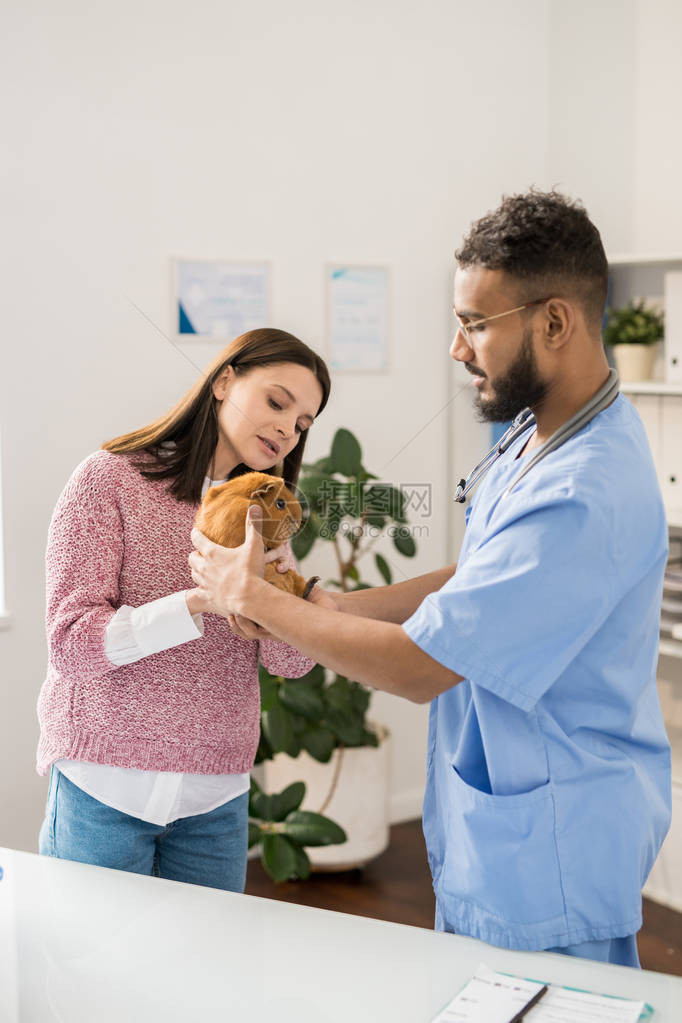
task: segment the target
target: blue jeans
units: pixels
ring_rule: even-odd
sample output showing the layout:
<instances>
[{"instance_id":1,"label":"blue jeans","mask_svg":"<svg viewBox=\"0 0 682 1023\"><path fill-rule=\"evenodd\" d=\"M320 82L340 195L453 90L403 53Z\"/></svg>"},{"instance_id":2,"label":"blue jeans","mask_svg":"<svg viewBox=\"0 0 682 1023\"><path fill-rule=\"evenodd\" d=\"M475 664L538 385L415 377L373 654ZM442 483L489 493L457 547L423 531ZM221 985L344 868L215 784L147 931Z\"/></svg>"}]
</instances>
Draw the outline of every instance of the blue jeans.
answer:
<instances>
[{"instance_id":1,"label":"blue jeans","mask_svg":"<svg viewBox=\"0 0 682 1023\"><path fill-rule=\"evenodd\" d=\"M541 950L603 962L628 966L635 968L640 968L636 937L635 933L625 937L583 942L575 945L559 946ZM446 931L454 933L453 929L446 921L438 904L436 902L435 922L434 929L438 931Z\"/></svg>"},{"instance_id":2,"label":"blue jeans","mask_svg":"<svg viewBox=\"0 0 682 1023\"><path fill-rule=\"evenodd\" d=\"M248 792L206 813L178 819L165 826L153 824L118 811L87 794L53 766L51 774L45 819L40 830L39 854L242 893L245 885L248 834Z\"/></svg>"}]
</instances>

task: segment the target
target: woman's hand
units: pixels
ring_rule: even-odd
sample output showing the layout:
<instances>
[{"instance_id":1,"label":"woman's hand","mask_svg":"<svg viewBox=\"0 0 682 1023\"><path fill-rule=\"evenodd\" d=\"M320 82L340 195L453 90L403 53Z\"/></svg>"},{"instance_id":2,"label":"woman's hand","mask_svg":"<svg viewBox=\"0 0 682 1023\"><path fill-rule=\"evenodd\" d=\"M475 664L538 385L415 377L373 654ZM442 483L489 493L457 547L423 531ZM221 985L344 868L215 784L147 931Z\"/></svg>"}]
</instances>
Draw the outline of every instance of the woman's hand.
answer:
<instances>
[{"instance_id":1,"label":"woman's hand","mask_svg":"<svg viewBox=\"0 0 682 1023\"><path fill-rule=\"evenodd\" d=\"M240 638L250 640L272 640L279 641L277 637L272 634L267 630L244 616L238 615L230 615L226 618L233 633Z\"/></svg>"},{"instance_id":2,"label":"woman's hand","mask_svg":"<svg viewBox=\"0 0 682 1023\"><path fill-rule=\"evenodd\" d=\"M290 548L285 544L266 552L265 557L265 563L277 562L276 568L278 573L284 573L294 568L293 559Z\"/></svg>"},{"instance_id":3,"label":"woman's hand","mask_svg":"<svg viewBox=\"0 0 682 1023\"><path fill-rule=\"evenodd\" d=\"M195 615L213 611L213 608L206 594L198 587L196 588L187 590L185 594L186 604L191 615Z\"/></svg>"},{"instance_id":4,"label":"woman's hand","mask_svg":"<svg viewBox=\"0 0 682 1023\"><path fill-rule=\"evenodd\" d=\"M243 615L228 615L228 622L233 633L243 639L258 640L270 639L278 641L278 638ZM334 611L340 610L333 596L316 584L305 602Z\"/></svg>"}]
</instances>

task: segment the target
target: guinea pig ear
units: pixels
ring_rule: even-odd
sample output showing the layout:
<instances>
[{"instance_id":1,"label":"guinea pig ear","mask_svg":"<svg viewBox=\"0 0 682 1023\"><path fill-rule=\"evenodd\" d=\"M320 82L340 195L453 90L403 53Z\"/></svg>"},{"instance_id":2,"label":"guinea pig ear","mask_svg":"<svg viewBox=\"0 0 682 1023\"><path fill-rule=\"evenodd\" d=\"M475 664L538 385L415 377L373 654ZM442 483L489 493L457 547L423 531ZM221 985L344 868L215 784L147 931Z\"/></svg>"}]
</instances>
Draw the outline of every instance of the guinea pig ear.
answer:
<instances>
[{"instance_id":1,"label":"guinea pig ear","mask_svg":"<svg viewBox=\"0 0 682 1023\"><path fill-rule=\"evenodd\" d=\"M254 498L265 498L270 493L276 490L279 484L279 481L273 481L261 485L257 490L253 491L252 496Z\"/></svg>"}]
</instances>

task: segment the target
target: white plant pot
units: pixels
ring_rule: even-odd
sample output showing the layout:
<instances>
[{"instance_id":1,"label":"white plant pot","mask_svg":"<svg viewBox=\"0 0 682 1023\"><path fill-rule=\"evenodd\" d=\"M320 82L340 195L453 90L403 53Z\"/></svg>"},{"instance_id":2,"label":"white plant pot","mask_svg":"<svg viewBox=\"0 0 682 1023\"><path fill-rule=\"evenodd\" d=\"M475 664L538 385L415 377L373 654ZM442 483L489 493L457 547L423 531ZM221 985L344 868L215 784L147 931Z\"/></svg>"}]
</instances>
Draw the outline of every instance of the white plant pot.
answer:
<instances>
[{"instance_id":1,"label":"white plant pot","mask_svg":"<svg viewBox=\"0 0 682 1023\"><path fill-rule=\"evenodd\" d=\"M281 753L263 764L266 792L278 792L295 781L305 781L306 795L301 809L323 813L345 829L348 841L342 844L324 847L306 847L314 871L332 871L349 870L363 866L386 849L389 841L389 793L391 749L390 735L385 728L374 726L379 736L379 746L335 749L328 764L320 763L303 751L296 759Z\"/></svg>"},{"instance_id":2,"label":"white plant pot","mask_svg":"<svg viewBox=\"0 0 682 1023\"><path fill-rule=\"evenodd\" d=\"M629 383L649 380L651 378L657 352L657 346L637 343L613 344L613 351L620 380L624 383Z\"/></svg>"}]
</instances>

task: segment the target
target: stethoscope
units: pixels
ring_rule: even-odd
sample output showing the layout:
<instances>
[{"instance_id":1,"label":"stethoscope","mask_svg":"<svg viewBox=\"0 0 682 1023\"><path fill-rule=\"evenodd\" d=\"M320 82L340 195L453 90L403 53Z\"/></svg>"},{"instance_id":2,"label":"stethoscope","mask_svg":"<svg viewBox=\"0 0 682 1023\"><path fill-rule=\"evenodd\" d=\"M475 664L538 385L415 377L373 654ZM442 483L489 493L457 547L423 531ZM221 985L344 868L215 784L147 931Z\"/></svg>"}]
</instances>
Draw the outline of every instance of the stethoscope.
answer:
<instances>
[{"instance_id":1,"label":"stethoscope","mask_svg":"<svg viewBox=\"0 0 682 1023\"><path fill-rule=\"evenodd\" d=\"M600 412L613 402L619 392L619 379L616 369L610 369L608 378L602 386L577 413L565 423L542 445L538 449L507 488L502 496L506 497L529 471L551 452L557 449L577 433ZM505 453L516 439L535 425L535 418L530 408L525 408L516 417L501 439L474 468L466 478L460 480L453 499L459 503L464 503L468 494L500 456Z\"/></svg>"}]
</instances>

